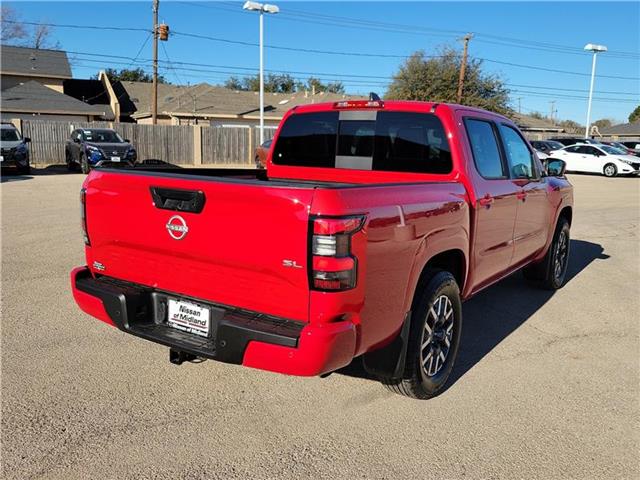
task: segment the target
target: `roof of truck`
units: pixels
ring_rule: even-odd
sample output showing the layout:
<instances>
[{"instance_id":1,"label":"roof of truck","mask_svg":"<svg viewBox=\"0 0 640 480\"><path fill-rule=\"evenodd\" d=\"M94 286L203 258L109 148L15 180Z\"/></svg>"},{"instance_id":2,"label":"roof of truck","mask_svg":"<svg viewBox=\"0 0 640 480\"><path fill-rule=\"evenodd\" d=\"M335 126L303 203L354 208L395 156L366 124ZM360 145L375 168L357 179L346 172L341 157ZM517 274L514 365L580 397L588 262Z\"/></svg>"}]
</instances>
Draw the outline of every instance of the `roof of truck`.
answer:
<instances>
[{"instance_id":1,"label":"roof of truck","mask_svg":"<svg viewBox=\"0 0 640 480\"><path fill-rule=\"evenodd\" d=\"M454 111L461 110L476 112L492 115L506 120L512 122L508 118L501 114L475 107L457 104L421 101L405 100L386 100L382 99L380 102L384 105L380 108L374 107L361 107L362 109L393 110L424 112L431 112L444 107ZM296 113L316 112L338 109L341 109L335 105L343 102L324 102L314 104L300 105L290 109ZM366 102L369 100L357 100L360 102ZM360 109L357 107L350 108L354 110ZM343 101L348 101L348 98Z\"/></svg>"}]
</instances>

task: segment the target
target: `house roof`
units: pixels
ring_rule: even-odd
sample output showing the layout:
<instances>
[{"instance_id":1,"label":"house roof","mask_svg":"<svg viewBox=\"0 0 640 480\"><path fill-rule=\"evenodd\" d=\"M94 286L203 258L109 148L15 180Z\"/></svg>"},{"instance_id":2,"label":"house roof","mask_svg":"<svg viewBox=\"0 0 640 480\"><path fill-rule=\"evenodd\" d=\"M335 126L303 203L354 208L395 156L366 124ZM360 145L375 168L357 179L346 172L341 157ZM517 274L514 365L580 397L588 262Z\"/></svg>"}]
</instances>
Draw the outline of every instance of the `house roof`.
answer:
<instances>
[{"instance_id":1,"label":"house roof","mask_svg":"<svg viewBox=\"0 0 640 480\"><path fill-rule=\"evenodd\" d=\"M259 97L258 92L239 91L203 83L189 87L158 84L158 113L178 117L213 117L230 118L251 117L259 115ZM328 93L313 94L302 92L286 94L278 93L265 93L265 116L280 119L287 110L297 105L342 100L347 95ZM119 82L118 87L113 86L117 93L120 86L131 101L135 111L131 114L135 118L150 116L151 84L140 82Z\"/></svg>"},{"instance_id":2,"label":"house roof","mask_svg":"<svg viewBox=\"0 0 640 480\"><path fill-rule=\"evenodd\" d=\"M561 132L565 130L561 127L553 124L551 121L517 113L512 113L511 118L522 130L529 131L540 131Z\"/></svg>"},{"instance_id":3,"label":"house roof","mask_svg":"<svg viewBox=\"0 0 640 480\"><path fill-rule=\"evenodd\" d=\"M113 113L108 105L90 105L69 96L47 87L36 81L30 81L2 91L2 112L8 112L62 114L87 115L101 116L107 119L113 119Z\"/></svg>"},{"instance_id":4,"label":"house roof","mask_svg":"<svg viewBox=\"0 0 640 480\"><path fill-rule=\"evenodd\" d=\"M640 137L640 120L634 122L615 125L599 129L599 133L602 135L615 135L636 136Z\"/></svg>"},{"instance_id":5,"label":"house roof","mask_svg":"<svg viewBox=\"0 0 640 480\"><path fill-rule=\"evenodd\" d=\"M0 73L39 77L60 78L66 79L72 77L70 65L65 51L57 50L37 49L22 47L0 45Z\"/></svg>"}]
</instances>

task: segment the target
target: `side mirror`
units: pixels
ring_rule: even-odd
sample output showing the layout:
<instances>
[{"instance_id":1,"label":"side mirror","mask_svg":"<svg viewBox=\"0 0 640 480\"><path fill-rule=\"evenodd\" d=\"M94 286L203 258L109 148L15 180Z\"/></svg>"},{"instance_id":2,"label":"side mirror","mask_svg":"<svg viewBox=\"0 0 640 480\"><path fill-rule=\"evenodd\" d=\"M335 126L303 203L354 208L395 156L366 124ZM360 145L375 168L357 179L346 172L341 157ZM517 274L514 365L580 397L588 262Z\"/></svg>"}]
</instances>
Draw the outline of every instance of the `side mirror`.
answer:
<instances>
[{"instance_id":1,"label":"side mirror","mask_svg":"<svg viewBox=\"0 0 640 480\"><path fill-rule=\"evenodd\" d=\"M24 137L23 139L24 143L30 143L31 141L30 137Z\"/></svg>"},{"instance_id":2,"label":"side mirror","mask_svg":"<svg viewBox=\"0 0 640 480\"><path fill-rule=\"evenodd\" d=\"M131 143L129 139L124 139L124 142L127 143Z\"/></svg>"},{"instance_id":3,"label":"side mirror","mask_svg":"<svg viewBox=\"0 0 640 480\"><path fill-rule=\"evenodd\" d=\"M80 143L80 139L76 137L73 137L72 140L75 143Z\"/></svg>"},{"instance_id":4,"label":"side mirror","mask_svg":"<svg viewBox=\"0 0 640 480\"><path fill-rule=\"evenodd\" d=\"M548 159L545 166L546 174L545 176L555 176L557 177L564 176L566 169L566 162L562 160L558 159Z\"/></svg>"}]
</instances>

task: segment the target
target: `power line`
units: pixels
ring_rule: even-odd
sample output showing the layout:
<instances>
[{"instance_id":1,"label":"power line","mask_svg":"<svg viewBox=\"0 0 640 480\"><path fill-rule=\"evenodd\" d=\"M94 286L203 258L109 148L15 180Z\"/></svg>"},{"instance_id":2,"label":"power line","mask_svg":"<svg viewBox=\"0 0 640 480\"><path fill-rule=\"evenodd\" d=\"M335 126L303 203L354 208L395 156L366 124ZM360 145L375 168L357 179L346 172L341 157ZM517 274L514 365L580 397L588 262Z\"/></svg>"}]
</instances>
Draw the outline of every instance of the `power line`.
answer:
<instances>
[{"instance_id":1,"label":"power line","mask_svg":"<svg viewBox=\"0 0 640 480\"><path fill-rule=\"evenodd\" d=\"M458 36L465 33L464 31L385 22L349 17L323 14L287 8L276 18L280 20L297 21L308 23L361 29L394 31L398 33L405 33L422 35L449 36ZM573 46L503 36L479 32L473 32L478 37L483 37L489 40L477 39L481 42L509 46L531 50L537 50L556 53L564 53L582 55L588 55L583 49ZM225 8L219 5L201 4L190 2L177 2L193 6L218 9L240 14L245 13L234 4L230 2L220 2L233 6ZM608 52L609 57L613 56L627 58L640 58L640 52L613 51ZM332 22L330 23L319 23L320 18Z\"/></svg>"},{"instance_id":2,"label":"power line","mask_svg":"<svg viewBox=\"0 0 640 480\"><path fill-rule=\"evenodd\" d=\"M287 51L344 56L384 58L410 58L411 55L395 54L388 54L361 52L351 52L313 49L290 47L275 45L265 45L265 48ZM583 76L590 77L588 73L563 70L531 65L526 65L480 57L475 57L479 60L497 64L548 72L579 76ZM231 44L254 47L259 46L257 43L237 40L233 40L205 35L185 32L181 32L173 31L174 35ZM135 29L127 27L78 26L80 25L58 24L49 23L44 25L55 27L70 28L80 28L114 30L139 31L149 32L149 30L143 29ZM619 80L640 80L640 77L631 77L615 75L608 75L598 74L597 78L605 78ZM441 56L425 56L428 58L437 58ZM38 24L33 22L22 22L29 24Z\"/></svg>"},{"instance_id":3,"label":"power line","mask_svg":"<svg viewBox=\"0 0 640 480\"><path fill-rule=\"evenodd\" d=\"M115 64L127 65L151 63L152 59L139 58L141 52L148 41L149 35L134 57L79 51L68 50L67 53L72 55L94 57L102 59L108 59L110 63ZM336 79L354 78L361 79L392 80L393 76L355 74L343 73L287 70L267 69L269 73L283 73L301 75L332 77ZM172 61L171 64L175 66L179 65L184 66L207 67L226 69L233 69L233 72L228 72L220 71L215 73L223 73L237 75L244 75L257 71L257 67L246 67L234 65L224 65L194 62ZM506 86L540 89L555 91L563 91L583 93L587 93L586 90L564 88L535 85L512 84L505 81ZM597 91L596 93L602 94L625 95L638 95L640 92L616 91ZM50 56L57 55L53 52L44 50L39 52L39 56ZM104 62L92 59L77 57L78 60L99 63L103 64ZM530 66L508 63L511 65L516 65L526 67ZM202 71L206 72L209 70L201 70L191 69L194 71ZM498 62L497 60L485 59L483 60ZM122 60L125 62L119 62L113 59ZM164 63L164 60L159 60L160 63ZM369 82L368 83L374 84L377 82Z\"/></svg>"},{"instance_id":4,"label":"power line","mask_svg":"<svg viewBox=\"0 0 640 480\"><path fill-rule=\"evenodd\" d=\"M152 31L148 29L131 27L104 26L88 25L66 24L59 24L36 22L18 21L14 21L2 19L4 23L20 24L36 26L45 26L59 28L85 29L100 30L143 32L152 33Z\"/></svg>"}]
</instances>

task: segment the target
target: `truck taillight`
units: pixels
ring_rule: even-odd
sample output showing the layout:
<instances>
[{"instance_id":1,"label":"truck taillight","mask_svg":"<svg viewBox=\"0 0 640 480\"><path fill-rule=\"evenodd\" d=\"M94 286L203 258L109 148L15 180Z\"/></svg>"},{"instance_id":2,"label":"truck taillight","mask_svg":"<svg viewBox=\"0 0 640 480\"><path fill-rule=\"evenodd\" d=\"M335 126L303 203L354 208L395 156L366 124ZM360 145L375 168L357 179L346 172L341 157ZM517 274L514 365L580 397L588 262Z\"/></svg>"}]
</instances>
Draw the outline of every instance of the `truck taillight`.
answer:
<instances>
[{"instance_id":1,"label":"truck taillight","mask_svg":"<svg viewBox=\"0 0 640 480\"><path fill-rule=\"evenodd\" d=\"M351 237L363 228L365 216L351 216L337 218L317 217L313 218L313 233L311 241L311 252L312 256L311 275L312 289L326 291L342 291L355 288L357 280L357 259L351 251Z\"/></svg>"},{"instance_id":2,"label":"truck taillight","mask_svg":"<svg viewBox=\"0 0 640 480\"><path fill-rule=\"evenodd\" d=\"M81 224L83 235L84 242L86 245L90 245L87 228L86 205L86 191L83 187L80 192L80 200L81 206L80 210L81 216Z\"/></svg>"}]
</instances>

